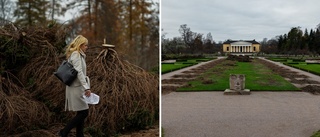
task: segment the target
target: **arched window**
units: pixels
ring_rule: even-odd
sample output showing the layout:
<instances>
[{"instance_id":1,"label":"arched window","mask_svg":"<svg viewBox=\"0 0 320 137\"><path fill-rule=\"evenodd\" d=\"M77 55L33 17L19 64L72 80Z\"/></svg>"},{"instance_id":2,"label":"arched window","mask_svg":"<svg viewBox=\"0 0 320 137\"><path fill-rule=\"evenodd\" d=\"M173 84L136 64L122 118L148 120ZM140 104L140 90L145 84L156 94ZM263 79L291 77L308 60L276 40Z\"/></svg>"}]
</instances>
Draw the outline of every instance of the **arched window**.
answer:
<instances>
[{"instance_id":1,"label":"arched window","mask_svg":"<svg viewBox=\"0 0 320 137\"><path fill-rule=\"evenodd\" d=\"M253 47L253 51L256 51L256 47Z\"/></svg>"},{"instance_id":2,"label":"arched window","mask_svg":"<svg viewBox=\"0 0 320 137\"><path fill-rule=\"evenodd\" d=\"M229 51L229 47L228 48L227 46L226 51Z\"/></svg>"}]
</instances>

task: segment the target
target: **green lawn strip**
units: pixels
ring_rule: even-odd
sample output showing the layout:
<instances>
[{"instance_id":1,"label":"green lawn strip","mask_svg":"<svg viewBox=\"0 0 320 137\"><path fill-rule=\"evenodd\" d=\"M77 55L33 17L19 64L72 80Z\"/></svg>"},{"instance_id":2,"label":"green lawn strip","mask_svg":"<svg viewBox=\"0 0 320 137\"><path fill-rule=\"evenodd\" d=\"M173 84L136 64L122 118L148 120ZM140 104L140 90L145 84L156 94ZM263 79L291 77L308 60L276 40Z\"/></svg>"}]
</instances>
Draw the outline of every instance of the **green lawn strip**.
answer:
<instances>
[{"instance_id":1,"label":"green lawn strip","mask_svg":"<svg viewBox=\"0 0 320 137\"><path fill-rule=\"evenodd\" d=\"M194 60L196 60L196 62L204 62L209 61L217 58L199 58Z\"/></svg>"},{"instance_id":2,"label":"green lawn strip","mask_svg":"<svg viewBox=\"0 0 320 137\"><path fill-rule=\"evenodd\" d=\"M283 58L267 58L267 59L277 62L287 62L287 59Z\"/></svg>"},{"instance_id":3,"label":"green lawn strip","mask_svg":"<svg viewBox=\"0 0 320 137\"><path fill-rule=\"evenodd\" d=\"M180 69L190 66L195 65L191 63L190 64L178 63L172 63L170 64L161 64L161 72L162 74L166 73Z\"/></svg>"},{"instance_id":4,"label":"green lawn strip","mask_svg":"<svg viewBox=\"0 0 320 137\"><path fill-rule=\"evenodd\" d=\"M303 63L299 63L297 64L286 64L286 65L294 67L305 71L310 72L317 75L320 75L320 64L310 64L306 63L308 64Z\"/></svg>"},{"instance_id":5,"label":"green lawn strip","mask_svg":"<svg viewBox=\"0 0 320 137\"><path fill-rule=\"evenodd\" d=\"M225 65L231 62L227 60L225 62L220 64L209 70L205 73L197 78L196 80L189 82L187 86L177 89L177 91L222 91L229 88L229 78L230 74L246 74L246 79L245 88L249 89L253 91L285 91L300 90L287 81L282 77L274 73L269 69L262 64L258 63L257 61L249 62L234 62L235 65ZM212 84L203 84L203 81L212 81Z\"/></svg>"},{"instance_id":6,"label":"green lawn strip","mask_svg":"<svg viewBox=\"0 0 320 137\"><path fill-rule=\"evenodd\" d=\"M306 60L301 59L291 58L267 58L267 59L277 62L288 63L299 62L303 62Z\"/></svg>"},{"instance_id":7,"label":"green lawn strip","mask_svg":"<svg viewBox=\"0 0 320 137\"><path fill-rule=\"evenodd\" d=\"M196 58L194 59L178 59L175 61L180 62L185 62L196 63L209 61L214 59L216 58Z\"/></svg>"},{"instance_id":8,"label":"green lawn strip","mask_svg":"<svg viewBox=\"0 0 320 137\"><path fill-rule=\"evenodd\" d=\"M210 61L211 60L215 58L197 58L197 59L181 60L177 60L177 62L175 63L162 63L161 66L161 74L163 74L177 70L187 67L197 64L200 62Z\"/></svg>"}]
</instances>

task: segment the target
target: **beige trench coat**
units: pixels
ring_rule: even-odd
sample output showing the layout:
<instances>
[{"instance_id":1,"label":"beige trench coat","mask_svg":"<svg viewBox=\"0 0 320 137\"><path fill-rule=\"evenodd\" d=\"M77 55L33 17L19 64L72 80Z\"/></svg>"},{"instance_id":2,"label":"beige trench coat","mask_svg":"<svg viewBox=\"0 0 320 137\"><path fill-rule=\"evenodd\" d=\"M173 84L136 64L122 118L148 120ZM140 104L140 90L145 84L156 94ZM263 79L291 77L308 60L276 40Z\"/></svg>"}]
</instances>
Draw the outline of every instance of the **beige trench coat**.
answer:
<instances>
[{"instance_id":1,"label":"beige trench coat","mask_svg":"<svg viewBox=\"0 0 320 137\"><path fill-rule=\"evenodd\" d=\"M76 111L85 110L89 108L88 104L85 101L83 97L83 95L86 89L90 89L90 81L88 77L86 75L86 68L85 55L81 50L80 54L78 51L74 51L71 55L68 60L74 67L78 72L77 78L70 86L66 86L66 95L65 106L65 110L74 111Z\"/></svg>"}]
</instances>

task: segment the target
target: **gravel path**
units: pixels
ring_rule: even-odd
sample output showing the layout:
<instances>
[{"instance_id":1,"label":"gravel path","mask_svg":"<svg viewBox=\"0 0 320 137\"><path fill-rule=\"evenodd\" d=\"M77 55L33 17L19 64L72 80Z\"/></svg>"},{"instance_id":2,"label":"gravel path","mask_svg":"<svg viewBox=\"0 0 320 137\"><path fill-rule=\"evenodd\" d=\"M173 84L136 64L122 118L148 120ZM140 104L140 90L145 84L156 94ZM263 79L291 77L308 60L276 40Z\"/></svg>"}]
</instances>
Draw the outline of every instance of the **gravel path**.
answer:
<instances>
[{"instance_id":1,"label":"gravel path","mask_svg":"<svg viewBox=\"0 0 320 137\"><path fill-rule=\"evenodd\" d=\"M221 92L181 92L183 93L174 92L170 93L170 94L162 96L162 105L161 126L164 129L165 137L309 137L316 131L320 129L320 96L316 96L309 93L297 92L254 92L250 95L245 95L241 96L237 95L225 95Z\"/></svg>"},{"instance_id":2,"label":"gravel path","mask_svg":"<svg viewBox=\"0 0 320 137\"><path fill-rule=\"evenodd\" d=\"M223 92L173 92L166 95L162 95L161 100L161 127L164 129L165 137L252 137L309 137L316 131L320 129L320 96L309 94L311 93L299 92L252 92L251 95L242 96L236 95L223 95ZM289 69L308 76L313 80L320 81L320 77L294 68L288 67ZM180 74L182 71L178 71L167 74L167 76L162 75L162 79L166 78L170 78L170 75ZM185 71L192 68L185 68L183 71Z\"/></svg>"}]
</instances>

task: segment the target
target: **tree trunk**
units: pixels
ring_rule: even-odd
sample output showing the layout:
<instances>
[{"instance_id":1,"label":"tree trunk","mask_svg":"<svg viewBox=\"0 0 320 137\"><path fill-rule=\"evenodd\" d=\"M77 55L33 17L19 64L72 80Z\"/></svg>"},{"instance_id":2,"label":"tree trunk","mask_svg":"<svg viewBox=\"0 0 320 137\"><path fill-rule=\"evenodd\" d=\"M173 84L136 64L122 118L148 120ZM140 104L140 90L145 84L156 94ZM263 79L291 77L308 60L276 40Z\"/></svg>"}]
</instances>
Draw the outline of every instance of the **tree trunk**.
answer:
<instances>
[{"instance_id":1,"label":"tree trunk","mask_svg":"<svg viewBox=\"0 0 320 137\"><path fill-rule=\"evenodd\" d=\"M31 15L31 2L28 2L28 15L27 16L28 20L28 24L27 25L31 26L32 22Z\"/></svg>"},{"instance_id":2,"label":"tree trunk","mask_svg":"<svg viewBox=\"0 0 320 137\"><path fill-rule=\"evenodd\" d=\"M132 40L132 7L133 3L132 5L132 0L130 0L129 3L129 37L130 43Z\"/></svg>"},{"instance_id":3,"label":"tree trunk","mask_svg":"<svg viewBox=\"0 0 320 137\"><path fill-rule=\"evenodd\" d=\"M52 0L52 14L51 12L52 16L51 14L51 20L53 21L54 20L55 8L55 0Z\"/></svg>"},{"instance_id":4,"label":"tree trunk","mask_svg":"<svg viewBox=\"0 0 320 137\"><path fill-rule=\"evenodd\" d=\"M91 1L90 0L86 1L88 2L88 18L89 16L88 20L89 26L89 31L93 30L92 29L92 23L91 10Z\"/></svg>"},{"instance_id":5,"label":"tree trunk","mask_svg":"<svg viewBox=\"0 0 320 137\"><path fill-rule=\"evenodd\" d=\"M95 9L94 13L95 11L94 24L94 28L93 39L96 40L97 40L97 34L98 22L98 18L97 20L98 16L98 7L99 3L98 0L95 0L95 4L94 11Z\"/></svg>"}]
</instances>

